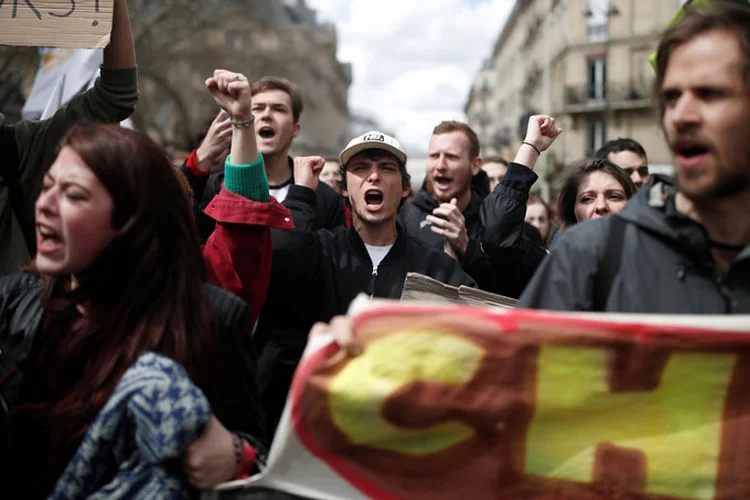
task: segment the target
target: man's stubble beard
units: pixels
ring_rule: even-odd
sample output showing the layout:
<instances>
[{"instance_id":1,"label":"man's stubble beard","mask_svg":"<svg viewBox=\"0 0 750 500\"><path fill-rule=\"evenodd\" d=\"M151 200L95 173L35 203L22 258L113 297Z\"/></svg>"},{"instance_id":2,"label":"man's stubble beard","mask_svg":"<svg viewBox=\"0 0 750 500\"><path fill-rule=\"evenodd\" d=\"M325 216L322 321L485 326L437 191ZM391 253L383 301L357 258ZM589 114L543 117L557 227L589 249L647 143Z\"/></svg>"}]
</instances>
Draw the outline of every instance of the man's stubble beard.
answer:
<instances>
[{"instance_id":1,"label":"man's stubble beard","mask_svg":"<svg viewBox=\"0 0 750 500\"><path fill-rule=\"evenodd\" d=\"M689 189L690 182L685 182L684 178L691 176L684 174L676 176L677 185L680 192L688 198L695 202L706 202L712 200L718 200L735 197L742 194L750 192L750 147L744 162L744 166L741 170L728 172L719 170L717 176L713 182L707 186L694 190Z\"/></svg>"}]
</instances>

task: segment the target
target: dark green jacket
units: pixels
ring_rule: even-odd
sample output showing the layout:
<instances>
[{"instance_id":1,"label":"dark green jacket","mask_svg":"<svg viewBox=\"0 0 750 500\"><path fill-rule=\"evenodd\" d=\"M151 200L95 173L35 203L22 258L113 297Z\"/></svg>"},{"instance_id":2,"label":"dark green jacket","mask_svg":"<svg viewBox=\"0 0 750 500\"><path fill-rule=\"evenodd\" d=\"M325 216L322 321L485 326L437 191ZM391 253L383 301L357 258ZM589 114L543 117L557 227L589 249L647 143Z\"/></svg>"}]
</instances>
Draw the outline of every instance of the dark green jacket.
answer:
<instances>
[{"instance_id":1,"label":"dark green jacket","mask_svg":"<svg viewBox=\"0 0 750 500\"><path fill-rule=\"evenodd\" d=\"M0 180L0 276L14 272L28 263L36 248L29 248L26 242L34 242L34 205L40 191L43 175L55 159L57 146L69 127L77 122L102 122L117 123L131 116L138 99L137 70L133 68L127 69L103 69L93 88L76 96L49 119L40 121L22 121L6 127L12 127L12 142L3 141L4 147L0 148L0 162L6 162L2 171L13 169L13 176L6 176ZM9 179L5 177L13 177L19 181L15 192L20 195L20 202L15 203L20 209L19 219L13 212L10 199ZM0 114L0 126L5 118ZM5 149L14 146L18 151Z\"/></svg>"}]
</instances>

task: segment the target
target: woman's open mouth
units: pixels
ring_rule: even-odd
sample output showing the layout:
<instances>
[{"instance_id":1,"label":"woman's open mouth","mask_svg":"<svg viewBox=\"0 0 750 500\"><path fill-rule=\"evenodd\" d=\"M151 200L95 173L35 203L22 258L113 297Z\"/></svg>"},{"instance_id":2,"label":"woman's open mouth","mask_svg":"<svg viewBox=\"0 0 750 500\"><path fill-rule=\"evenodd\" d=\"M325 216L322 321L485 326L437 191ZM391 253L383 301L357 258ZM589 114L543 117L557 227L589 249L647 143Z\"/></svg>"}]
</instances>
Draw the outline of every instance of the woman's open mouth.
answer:
<instances>
[{"instance_id":1,"label":"woman's open mouth","mask_svg":"<svg viewBox=\"0 0 750 500\"><path fill-rule=\"evenodd\" d=\"M37 224L37 249L39 253L46 254L52 253L58 251L62 246L62 242L58 233L48 226L41 224Z\"/></svg>"}]
</instances>

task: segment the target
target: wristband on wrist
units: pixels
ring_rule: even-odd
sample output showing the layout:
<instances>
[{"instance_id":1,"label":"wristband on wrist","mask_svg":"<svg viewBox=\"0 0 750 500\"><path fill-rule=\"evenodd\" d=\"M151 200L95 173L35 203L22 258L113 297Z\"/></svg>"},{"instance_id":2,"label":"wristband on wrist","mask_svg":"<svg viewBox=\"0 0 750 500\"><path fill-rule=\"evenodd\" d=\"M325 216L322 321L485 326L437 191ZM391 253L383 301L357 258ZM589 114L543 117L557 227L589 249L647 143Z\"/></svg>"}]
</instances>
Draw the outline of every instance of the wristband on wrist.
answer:
<instances>
[{"instance_id":1,"label":"wristband on wrist","mask_svg":"<svg viewBox=\"0 0 750 500\"><path fill-rule=\"evenodd\" d=\"M231 124L233 127L244 128L249 128L253 127L254 121L254 117L252 114L249 120L235 120L233 117L231 120Z\"/></svg>"},{"instance_id":2,"label":"wristband on wrist","mask_svg":"<svg viewBox=\"0 0 750 500\"><path fill-rule=\"evenodd\" d=\"M536 146L529 142L525 141L524 141L521 143L531 147L535 150L538 156L541 156L541 152Z\"/></svg>"},{"instance_id":3,"label":"wristband on wrist","mask_svg":"<svg viewBox=\"0 0 750 500\"><path fill-rule=\"evenodd\" d=\"M256 461L256 451L247 441L234 434L233 437L233 443L236 463L237 467L236 468L235 480L244 479L249 478L249 473Z\"/></svg>"}]
</instances>

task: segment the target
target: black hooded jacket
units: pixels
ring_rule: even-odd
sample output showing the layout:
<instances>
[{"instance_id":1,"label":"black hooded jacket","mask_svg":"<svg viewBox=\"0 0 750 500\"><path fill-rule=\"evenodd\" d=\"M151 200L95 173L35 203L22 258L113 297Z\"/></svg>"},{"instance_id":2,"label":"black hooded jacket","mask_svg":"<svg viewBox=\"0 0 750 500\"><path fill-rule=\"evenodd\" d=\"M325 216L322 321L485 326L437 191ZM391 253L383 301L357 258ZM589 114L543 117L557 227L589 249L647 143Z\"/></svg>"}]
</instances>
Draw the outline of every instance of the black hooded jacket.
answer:
<instances>
[{"instance_id":1,"label":"black hooded jacket","mask_svg":"<svg viewBox=\"0 0 750 500\"><path fill-rule=\"evenodd\" d=\"M562 236L521 297L519 305L531 308L564 311L601 311L631 313L695 314L725 314L750 313L750 245L746 245L721 277L717 271L705 229L676 209L674 179L654 174L650 181L628 204L622 212L612 216L576 224ZM615 217L623 221L622 246L618 253L608 293L604 300L597 300L597 287L604 273L604 257L608 251L608 242L613 241ZM736 214L745 218L749 214Z\"/></svg>"},{"instance_id":2,"label":"black hooded jacket","mask_svg":"<svg viewBox=\"0 0 750 500\"><path fill-rule=\"evenodd\" d=\"M407 272L415 272L429 276L449 285L476 286L475 282L446 253L434 249L416 239L410 237L399 225L397 238L390 251L378 266L373 266L364 244L354 228L339 227L334 231L314 229L314 221L317 193L303 186L291 186L287 200L296 225L294 231L276 230L273 240L274 251L273 260L274 273L287 275L287 283L296 283L293 293L301 295L296 315L307 316L314 321L320 320L327 321L336 314L344 314L352 300L360 293L383 298L399 299Z\"/></svg>"},{"instance_id":3,"label":"black hooded jacket","mask_svg":"<svg viewBox=\"0 0 750 500\"><path fill-rule=\"evenodd\" d=\"M307 333L316 321L329 321L334 315L345 314L352 300L362 292L374 297L400 299L407 272L417 272L453 286L476 286L474 280L463 271L458 263L442 251L431 248L419 240L412 238L399 226L397 238L390 251L378 266L374 266L359 234L352 228L340 227L333 231L322 229L314 230L314 222L317 193L305 187L295 185L290 188L285 204L291 210L295 225L295 230L273 230L273 255L272 278L267 303L263 314L275 318L274 327L270 335L261 339L256 335L256 346L262 347L259 359L259 385L263 404L269 426L274 429L281 415L294 372L307 342Z\"/></svg>"},{"instance_id":4,"label":"black hooded jacket","mask_svg":"<svg viewBox=\"0 0 750 500\"><path fill-rule=\"evenodd\" d=\"M479 287L487 291L515 298L519 296L547 252L537 243L529 239L524 221L529 190L537 179L537 175L530 169L520 164L511 163L505 176L492 193L488 192L488 182L484 182L481 171L472 181L470 201L463 213L469 238L469 242L466 253L460 257L460 264L467 273L477 281ZM426 219L439 204L429 193L424 184L411 202L403 206L398 217L407 234L420 240L434 248L443 250L444 239L432 231Z\"/></svg>"},{"instance_id":5,"label":"black hooded jacket","mask_svg":"<svg viewBox=\"0 0 750 500\"><path fill-rule=\"evenodd\" d=\"M431 247L442 250L444 245L444 238L431 230L430 225L426 220L426 216L432 214L433 210L439 207L440 203L433 199L424 185L411 201L403 206L399 214L399 220L407 234L422 241ZM462 212L466 221L466 226L469 237L469 244L466 254L461 257L461 263L465 270L471 274L471 263L481 252L478 239L481 233L480 210L483 201L487 193L476 187L472 187L472 193L469 203Z\"/></svg>"}]
</instances>

